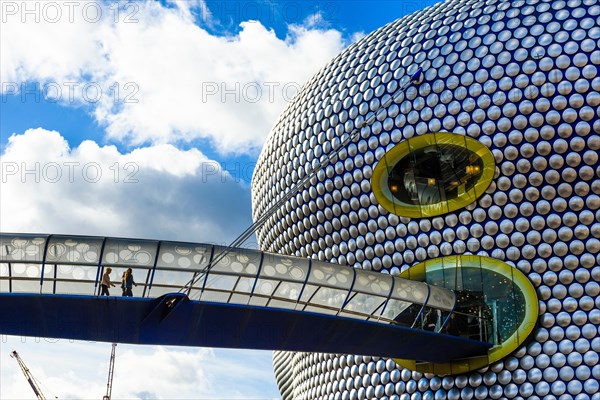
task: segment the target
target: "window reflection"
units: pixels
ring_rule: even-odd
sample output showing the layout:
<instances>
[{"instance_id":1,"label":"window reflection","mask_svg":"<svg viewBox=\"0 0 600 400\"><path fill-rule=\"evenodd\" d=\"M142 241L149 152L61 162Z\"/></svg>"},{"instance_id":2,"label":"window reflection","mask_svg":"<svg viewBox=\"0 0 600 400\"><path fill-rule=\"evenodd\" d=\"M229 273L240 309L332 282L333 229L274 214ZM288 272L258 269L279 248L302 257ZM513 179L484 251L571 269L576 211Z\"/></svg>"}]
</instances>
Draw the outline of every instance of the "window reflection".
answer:
<instances>
[{"instance_id":1,"label":"window reflection","mask_svg":"<svg viewBox=\"0 0 600 400\"><path fill-rule=\"evenodd\" d=\"M391 193L399 200L407 204L420 205L429 205L447 201L458 197L462 194L473 188L483 173L483 160L476 154L464 147L448 144L435 144L412 151L398 162L393 168L389 175L388 184Z\"/></svg>"},{"instance_id":2,"label":"window reflection","mask_svg":"<svg viewBox=\"0 0 600 400\"><path fill-rule=\"evenodd\" d=\"M503 275L488 269L472 266L465 267L463 264L462 268L446 268L427 271L426 278L427 283L456 291L457 303L453 315L451 315L443 329L445 333L487 342L495 345L503 343L516 331L525 317L525 299L522 292L514 282ZM421 323L424 328L432 324L424 315Z\"/></svg>"}]
</instances>

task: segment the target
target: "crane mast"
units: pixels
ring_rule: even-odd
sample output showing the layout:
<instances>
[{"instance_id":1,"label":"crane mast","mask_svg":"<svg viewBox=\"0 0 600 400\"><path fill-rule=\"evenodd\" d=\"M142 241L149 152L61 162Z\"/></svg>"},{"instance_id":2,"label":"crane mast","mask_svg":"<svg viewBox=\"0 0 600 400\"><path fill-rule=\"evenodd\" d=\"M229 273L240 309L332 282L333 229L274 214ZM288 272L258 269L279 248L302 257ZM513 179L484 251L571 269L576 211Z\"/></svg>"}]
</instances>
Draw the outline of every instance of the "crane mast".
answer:
<instances>
[{"instance_id":1,"label":"crane mast","mask_svg":"<svg viewBox=\"0 0 600 400\"><path fill-rule=\"evenodd\" d=\"M20 367L27 380L35 394L38 400L46 400L46 399L38 385L35 379L17 352L18 351L12 351L11 356L13 358L16 360Z\"/></svg>"},{"instance_id":2,"label":"crane mast","mask_svg":"<svg viewBox=\"0 0 600 400\"><path fill-rule=\"evenodd\" d=\"M112 390L112 384L114 371L115 357L115 352L117 344L113 342L109 366L108 380L107 385L107 389L106 394L103 398L103 400L111 400Z\"/></svg>"}]
</instances>

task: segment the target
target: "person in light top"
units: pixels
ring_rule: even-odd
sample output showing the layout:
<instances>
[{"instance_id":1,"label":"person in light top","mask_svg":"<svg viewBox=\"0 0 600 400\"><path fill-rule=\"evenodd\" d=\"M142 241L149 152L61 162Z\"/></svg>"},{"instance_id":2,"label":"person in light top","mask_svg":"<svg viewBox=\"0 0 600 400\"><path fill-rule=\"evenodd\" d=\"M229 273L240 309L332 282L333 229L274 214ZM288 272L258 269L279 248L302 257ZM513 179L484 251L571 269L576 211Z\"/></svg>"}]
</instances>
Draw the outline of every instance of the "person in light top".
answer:
<instances>
[{"instance_id":1,"label":"person in light top","mask_svg":"<svg viewBox=\"0 0 600 400\"><path fill-rule=\"evenodd\" d=\"M109 267L107 267L105 272L102 277L101 284L101 291L100 296L104 295L108 296L110 295L109 290L110 287L114 287L116 285L111 281L110 276L111 271L113 270Z\"/></svg>"}]
</instances>

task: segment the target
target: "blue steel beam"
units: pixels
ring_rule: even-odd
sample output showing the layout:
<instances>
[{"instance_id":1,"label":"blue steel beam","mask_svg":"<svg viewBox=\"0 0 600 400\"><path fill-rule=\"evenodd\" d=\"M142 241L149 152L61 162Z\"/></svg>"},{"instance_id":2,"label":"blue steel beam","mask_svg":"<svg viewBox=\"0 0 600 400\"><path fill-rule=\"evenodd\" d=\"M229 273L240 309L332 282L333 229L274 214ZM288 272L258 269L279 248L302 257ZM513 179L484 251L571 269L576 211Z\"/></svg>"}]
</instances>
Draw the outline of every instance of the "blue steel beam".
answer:
<instances>
[{"instance_id":1,"label":"blue steel beam","mask_svg":"<svg viewBox=\"0 0 600 400\"><path fill-rule=\"evenodd\" d=\"M0 294L0 333L4 334L108 342L155 345L199 346L355 354L392 357L433 362L442 362L487 354L490 345L468 339L404 327L317 313L233 304L193 301L183 294L175 293L153 299L70 295L13 294Z\"/></svg>"}]
</instances>

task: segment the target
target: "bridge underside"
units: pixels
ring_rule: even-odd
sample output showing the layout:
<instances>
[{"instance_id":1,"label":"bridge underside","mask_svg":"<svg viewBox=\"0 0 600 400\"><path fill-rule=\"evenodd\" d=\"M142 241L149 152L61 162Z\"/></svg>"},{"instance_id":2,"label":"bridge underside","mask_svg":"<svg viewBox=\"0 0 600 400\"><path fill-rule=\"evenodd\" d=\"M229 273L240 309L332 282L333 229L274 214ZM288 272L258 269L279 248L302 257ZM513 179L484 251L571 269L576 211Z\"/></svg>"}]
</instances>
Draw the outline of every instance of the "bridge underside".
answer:
<instances>
[{"instance_id":1,"label":"bridge underside","mask_svg":"<svg viewBox=\"0 0 600 400\"><path fill-rule=\"evenodd\" d=\"M432 362L442 362L487 354L489 344L463 338L412 329L405 327L313 313L262 307L252 307L230 304L193 301L180 294L165 295L155 299L61 295L15 294L0 294L0 334L138 344L196 346L355 354L391 357Z\"/></svg>"}]
</instances>

